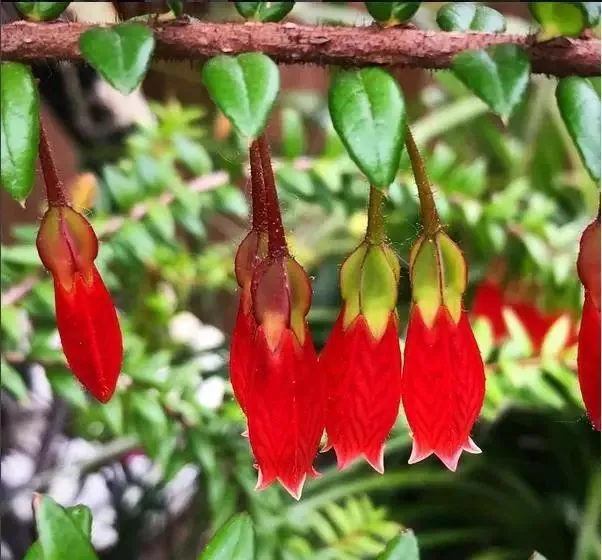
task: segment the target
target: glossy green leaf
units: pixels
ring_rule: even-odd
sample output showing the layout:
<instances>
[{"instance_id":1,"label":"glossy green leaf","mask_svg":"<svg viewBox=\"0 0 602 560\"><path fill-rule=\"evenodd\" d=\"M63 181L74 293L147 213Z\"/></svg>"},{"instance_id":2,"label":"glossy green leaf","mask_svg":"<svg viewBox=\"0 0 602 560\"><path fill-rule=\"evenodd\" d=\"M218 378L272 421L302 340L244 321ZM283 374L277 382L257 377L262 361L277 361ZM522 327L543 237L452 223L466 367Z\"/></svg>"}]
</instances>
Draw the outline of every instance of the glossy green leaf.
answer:
<instances>
[{"instance_id":1,"label":"glossy green leaf","mask_svg":"<svg viewBox=\"0 0 602 560\"><path fill-rule=\"evenodd\" d=\"M292 158L297 158L304 154L306 149L306 138L302 118L298 111L290 108L284 108L281 114L282 124L282 152L285 157Z\"/></svg>"},{"instance_id":2,"label":"glossy green leaf","mask_svg":"<svg viewBox=\"0 0 602 560\"><path fill-rule=\"evenodd\" d=\"M41 496L36 508L36 521L39 537L39 541L43 554L44 560L63 560L67 558L77 558L77 560L96 560L97 558L87 536L83 530L84 526L90 527L90 518L88 514L84 514L80 507L76 513L70 513L61 507L48 496Z\"/></svg>"},{"instance_id":3,"label":"glossy green leaf","mask_svg":"<svg viewBox=\"0 0 602 560\"><path fill-rule=\"evenodd\" d=\"M418 542L412 530L406 530L390 541L385 549L377 558L377 560L420 560Z\"/></svg>"},{"instance_id":4,"label":"glossy green leaf","mask_svg":"<svg viewBox=\"0 0 602 560\"><path fill-rule=\"evenodd\" d=\"M397 25L405 22L411 19L418 10L420 6L421 2L365 2L366 9L375 20L387 26Z\"/></svg>"},{"instance_id":5,"label":"glossy green leaf","mask_svg":"<svg viewBox=\"0 0 602 560\"><path fill-rule=\"evenodd\" d=\"M141 83L149 67L155 44L154 35L148 27L137 23L124 23L107 28L95 27L87 31L80 37L79 44L84 57L111 85L124 94L128 94L135 90Z\"/></svg>"},{"instance_id":6,"label":"glossy green leaf","mask_svg":"<svg viewBox=\"0 0 602 560\"><path fill-rule=\"evenodd\" d=\"M71 2L15 2L13 3L20 13L29 20L34 21L47 21L57 18L68 6Z\"/></svg>"},{"instance_id":7,"label":"glossy green leaf","mask_svg":"<svg viewBox=\"0 0 602 560\"><path fill-rule=\"evenodd\" d=\"M441 7L437 14L437 23L442 30L449 31L459 31L466 32L473 31L493 33L504 32L506 29L506 22L504 16L497 11L483 4L470 2L453 2L445 4Z\"/></svg>"},{"instance_id":8,"label":"glossy green leaf","mask_svg":"<svg viewBox=\"0 0 602 560\"><path fill-rule=\"evenodd\" d=\"M226 524L221 527L207 545L199 557L199 560L254 560L255 556L254 531L251 520L247 514L243 513L237 515L229 520Z\"/></svg>"},{"instance_id":9,"label":"glossy green leaf","mask_svg":"<svg viewBox=\"0 0 602 560\"><path fill-rule=\"evenodd\" d=\"M295 2L268 2L260 1L258 2L234 2L236 8L240 15L249 20L264 22L277 22L281 20L293 9Z\"/></svg>"},{"instance_id":10,"label":"glossy green leaf","mask_svg":"<svg viewBox=\"0 0 602 560\"><path fill-rule=\"evenodd\" d=\"M202 80L214 102L229 119L242 135L252 139L259 136L265 127L270 112L276 99L279 89L279 74L277 66L270 58L260 53L246 53L236 57L226 56L216 56L206 63L202 71Z\"/></svg>"},{"instance_id":11,"label":"glossy green leaf","mask_svg":"<svg viewBox=\"0 0 602 560\"><path fill-rule=\"evenodd\" d=\"M600 17L600 3L565 2L528 2L530 12L534 19L539 23L542 28L537 37L541 41L548 40L554 37L561 36L567 36L576 37L586 28L596 24Z\"/></svg>"},{"instance_id":12,"label":"glossy green leaf","mask_svg":"<svg viewBox=\"0 0 602 560\"><path fill-rule=\"evenodd\" d=\"M456 76L506 122L526 91L529 79L530 69L530 60L522 48L516 45L505 44L490 47L484 50L463 52L455 56L452 61L452 68Z\"/></svg>"},{"instance_id":13,"label":"glossy green leaf","mask_svg":"<svg viewBox=\"0 0 602 560\"><path fill-rule=\"evenodd\" d=\"M600 134L601 114L600 98L593 87L586 79L571 76L560 81L556 89L556 97L559 109L566 126L580 154L582 160L592 178L597 181L601 179L601 164L600 160L601 146Z\"/></svg>"},{"instance_id":14,"label":"glossy green leaf","mask_svg":"<svg viewBox=\"0 0 602 560\"><path fill-rule=\"evenodd\" d=\"M14 198L21 203L25 201L33 186L39 139L39 97L37 88L32 75L28 67L16 63L8 62L0 64L0 181L5 190Z\"/></svg>"},{"instance_id":15,"label":"glossy green leaf","mask_svg":"<svg viewBox=\"0 0 602 560\"><path fill-rule=\"evenodd\" d=\"M404 98L397 82L388 72L378 68L367 68L357 71L339 71L334 78L329 91L329 110L334 127L352 158L374 187L385 188L392 183L397 172L404 140L406 114Z\"/></svg>"}]
</instances>

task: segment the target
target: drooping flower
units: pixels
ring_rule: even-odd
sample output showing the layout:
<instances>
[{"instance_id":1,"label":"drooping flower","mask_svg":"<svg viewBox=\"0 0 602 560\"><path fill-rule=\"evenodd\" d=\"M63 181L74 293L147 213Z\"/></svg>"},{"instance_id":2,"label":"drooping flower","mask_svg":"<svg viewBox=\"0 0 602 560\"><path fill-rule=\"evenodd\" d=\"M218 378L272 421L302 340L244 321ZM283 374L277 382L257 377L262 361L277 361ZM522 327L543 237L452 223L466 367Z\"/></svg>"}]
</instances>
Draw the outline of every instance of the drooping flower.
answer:
<instances>
[{"instance_id":1,"label":"drooping flower","mask_svg":"<svg viewBox=\"0 0 602 560\"><path fill-rule=\"evenodd\" d=\"M359 457L363 457L377 471L382 473L384 469L383 460L384 444L398 416L401 394L401 354L398 336L398 320L395 308L400 270L398 259L389 246L383 242L374 244L366 240L348 257L342 267L340 276L341 292L344 302L331 334L319 359L320 371L325 380L327 400L325 423L329 447L334 448L339 469L343 469Z\"/></svg>"},{"instance_id":2,"label":"drooping flower","mask_svg":"<svg viewBox=\"0 0 602 560\"><path fill-rule=\"evenodd\" d=\"M249 440L258 471L257 489L263 489L276 480L295 498L299 500L306 476L317 476L313 464L324 428L324 396L323 385L317 370L317 357L306 321L311 302L311 284L304 270L289 254L284 233L267 142L264 137L259 137L258 142L264 181L268 244L268 255L253 271L251 287L251 307L256 328L250 355L246 395L244 399L247 417Z\"/></svg>"},{"instance_id":3,"label":"drooping flower","mask_svg":"<svg viewBox=\"0 0 602 560\"><path fill-rule=\"evenodd\" d=\"M57 325L64 353L70 368L76 377L95 398L104 403L110 399L114 392L121 367L123 355L122 337L114 304L94 264L98 251L98 241L92 227L84 217L68 206L50 206L42 220L36 242L37 248L43 264L53 276L54 284Z\"/></svg>"},{"instance_id":4,"label":"drooping flower","mask_svg":"<svg viewBox=\"0 0 602 560\"><path fill-rule=\"evenodd\" d=\"M582 236L577 264L578 273L585 290L585 297L579 334L578 351L578 373L581 392L588 416L594 427L600 432L601 426L601 349L600 341L601 333L601 277L600 273L601 259L600 251L601 247L600 212L597 219L587 227Z\"/></svg>"},{"instance_id":5,"label":"drooping flower","mask_svg":"<svg viewBox=\"0 0 602 560\"><path fill-rule=\"evenodd\" d=\"M410 275L413 300L405 343L402 394L403 407L413 436L413 448L409 462L414 463L434 454L452 471L456 469L462 451L476 453L481 452L469 435L483 405L485 390L484 368L480 353L466 314L462 307L462 297L466 289L467 267L462 253L449 237L440 230L433 234L421 237L412 248L410 259Z\"/></svg>"},{"instance_id":6,"label":"drooping flower","mask_svg":"<svg viewBox=\"0 0 602 560\"><path fill-rule=\"evenodd\" d=\"M249 149L251 176L252 217L252 229L240 244L235 259L235 274L240 290L239 306L231 340L229 369L234 395L243 412L246 413L246 397L248 390L248 381L250 374L250 365L254 348L254 341L257 325L253 314L251 292L251 285L254 271L257 266L267 255L267 226L264 194L263 173L258 141L253 141Z\"/></svg>"}]
</instances>

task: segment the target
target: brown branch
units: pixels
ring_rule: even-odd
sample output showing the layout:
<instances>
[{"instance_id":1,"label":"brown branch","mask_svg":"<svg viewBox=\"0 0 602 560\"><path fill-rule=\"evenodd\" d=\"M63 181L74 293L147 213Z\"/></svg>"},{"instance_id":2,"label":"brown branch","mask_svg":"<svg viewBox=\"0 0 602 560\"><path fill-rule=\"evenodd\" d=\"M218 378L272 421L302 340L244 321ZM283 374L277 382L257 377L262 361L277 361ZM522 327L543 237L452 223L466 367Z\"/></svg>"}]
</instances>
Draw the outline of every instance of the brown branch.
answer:
<instances>
[{"instance_id":1,"label":"brown branch","mask_svg":"<svg viewBox=\"0 0 602 560\"><path fill-rule=\"evenodd\" d=\"M321 65L357 66L376 65L439 69L449 68L454 55L465 50L480 49L497 44L510 43L524 46L531 60L533 72L557 76L600 76L601 40L561 38L537 44L532 36L504 34L443 32L412 29L367 27L304 26L291 23L189 23L185 20L155 25L156 56L166 59L202 60L221 54L234 54L258 50L285 64L310 63ZM16 22L2 26L0 37L1 59L28 62L52 59L69 60L82 59L78 44L79 36L92 26L80 23L43 23Z\"/></svg>"}]
</instances>

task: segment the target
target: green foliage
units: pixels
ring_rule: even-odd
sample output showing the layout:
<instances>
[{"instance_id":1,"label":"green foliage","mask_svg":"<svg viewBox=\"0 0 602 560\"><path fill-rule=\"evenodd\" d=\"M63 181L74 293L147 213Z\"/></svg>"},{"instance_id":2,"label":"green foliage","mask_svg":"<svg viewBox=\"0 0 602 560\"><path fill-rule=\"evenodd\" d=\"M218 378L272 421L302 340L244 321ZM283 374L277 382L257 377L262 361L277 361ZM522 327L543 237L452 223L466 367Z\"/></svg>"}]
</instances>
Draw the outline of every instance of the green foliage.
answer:
<instances>
[{"instance_id":1,"label":"green foliage","mask_svg":"<svg viewBox=\"0 0 602 560\"><path fill-rule=\"evenodd\" d=\"M149 67L155 44L154 36L151 30L146 26L135 23L124 23L107 28L95 27L82 34L79 41L80 48L85 59L114 87L124 94L128 94L135 90L141 83Z\"/></svg>"},{"instance_id":2,"label":"green foliage","mask_svg":"<svg viewBox=\"0 0 602 560\"><path fill-rule=\"evenodd\" d=\"M285 108L282 112L282 152L285 157L292 158L300 157L305 153L307 141L301 116L299 112L291 108Z\"/></svg>"},{"instance_id":3,"label":"green foliage","mask_svg":"<svg viewBox=\"0 0 602 560\"><path fill-rule=\"evenodd\" d=\"M70 2L14 2L15 7L29 20L34 21L45 21L55 19L67 8Z\"/></svg>"},{"instance_id":4,"label":"green foliage","mask_svg":"<svg viewBox=\"0 0 602 560\"><path fill-rule=\"evenodd\" d=\"M455 56L452 62L452 69L457 77L470 89L484 101L506 122L522 98L527 88L530 70L530 63L528 57L522 48L516 45L496 45L480 51L466 51Z\"/></svg>"},{"instance_id":5,"label":"green foliage","mask_svg":"<svg viewBox=\"0 0 602 560\"><path fill-rule=\"evenodd\" d=\"M329 92L329 109L334 127L355 162L374 187L383 189L389 186L394 180L398 167L404 140L406 116L404 99L397 83L386 71L376 68L369 68L357 71L340 71L334 76Z\"/></svg>"},{"instance_id":6,"label":"green foliage","mask_svg":"<svg viewBox=\"0 0 602 560\"><path fill-rule=\"evenodd\" d=\"M397 25L409 21L419 9L421 2L365 2L365 6L372 17L381 24L387 26Z\"/></svg>"},{"instance_id":7,"label":"green foliage","mask_svg":"<svg viewBox=\"0 0 602 560\"><path fill-rule=\"evenodd\" d=\"M585 78L570 77L559 81L556 91L556 97L559 109L566 126L592 179L599 181L601 176L600 163L601 144L599 131L601 122L601 107L600 98L593 87Z\"/></svg>"},{"instance_id":8,"label":"green foliage","mask_svg":"<svg viewBox=\"0 0 602 560\"><path fill-rule=\"evenodd\" d=\"M377 560L419 560L419 553L417 540L411 530L407 530L402 533L390 541L383 553L378 556Z\"/></svg>"},{"instance_id":9,"label":"green foliage","mask_svg":"<svg viewBox=\"0 0 602 560\"><path fill-rule=\"evenodd\" d=\"M261 22L277 22L281 20L293 9L295 2L270 2L259 1L255 2L234 2L236 8L240 15L249 20L253 20Z\"/></svg>"},{"instance_id":10,"label":"green foliage","mask_svg":"<svg viewBox=\"0 0 602 560\"><path fill-rule=\"evenodd\" d=\"M529 2L529 9L532 15L542 28L538 35L539 40L543 41L559 36L566 36L577 37L584 29L594 26L599 22L600 16L600 3L588 2Z\"/></svg>"},{"instance_id":11,"label":"green foliage","mask_svg":"<svg viewBox=\"0 0 602 560\"><path fill-rule=\"evenodd\" d=\"M497 11L485 5L479 3L467 2L454 2L443 5L439 10L437 14L437 23L442 30L447 31L475 31L491 33L498 33L506 31L506 22L504 16Z\"/></svg>"},{"instance_id":12,"label":"green foliage","mask_svg":"<svg viewBox=\"0 0 602 560\"><path fill-rule=\"evenodd\" d=\"M243 136L254 138L258 137L264 129L279 90L279 73L276 64L268 57L260 53L245 53L237 57L225 56L216 56L204 65L202 72L202 80L213 101L230 120Z\"/></svg>"},{"instance_id":13,"label":"green foliage","mask_svg":"<svg viewBox=\"0 0 602 560\"><path fill-rule=\"evenodd\" d=\"M77 506L65 509L60 506L49 497L37 495L34 499L34 507L39 540L31 547L26 556L26 560L61 560L65 558L74 558L78 560L96 560L97 557L90 543L90 539L92 519L89 509L82 506Z\"/></svg>"},{"instance_id":14,"label":"green foliage","mask_svg":"<svg viewBox=\"0 0 602 560\"><path fill-rule=\"evenodd\" d=\"M253 527L251 520L247 514L239 514L222 526L207 545L201 554L198 560L228 560L236 558L242 560L254 560L255 556L254 537Z\"/></svg>"},{"instance_id":15,"label":"green foliage","mask_svg":"<svg viewBox=\"0 0 602 560\"><path fill-rule=\"evenodd\" d=\"M33 186L36 159L38 151L39 133L39 95L32 74L26 66L10 62L2 62L0 66L0 181L5 190L19 202L24 203Z\"/></svg>"},{"instance_id":16,"label":"green foliage","mask_svg":"<svg viewBox=\"0 0 602 560\"><path fill-rule=\"evenodd\" d=\"M168 0L167 4L173 14L177 17L178 17L183 14L183 2L179 0Z\"/></svg>"}]
</instances>

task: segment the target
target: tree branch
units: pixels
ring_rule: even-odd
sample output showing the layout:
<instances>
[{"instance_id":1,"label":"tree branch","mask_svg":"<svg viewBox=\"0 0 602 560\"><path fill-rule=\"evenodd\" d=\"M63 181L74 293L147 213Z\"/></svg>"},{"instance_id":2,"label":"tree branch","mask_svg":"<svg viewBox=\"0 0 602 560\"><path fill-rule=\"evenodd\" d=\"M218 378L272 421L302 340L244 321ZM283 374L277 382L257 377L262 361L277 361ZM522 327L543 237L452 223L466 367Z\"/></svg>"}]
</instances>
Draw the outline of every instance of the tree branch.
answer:
<instances>
[{"instance_id":1,"label":"tree branch","mask_svg":"<svg viewBox=\"0 0 602 560\"><path fill-rule=\"evenodd\" d=\"M307 26L290 23L194 23L178 20L170 23L159 23L154 28L157 56L166 59L204 60L217 55L259 51L284 64L307 63L353 67L375 65L439 69L449 68L454 55L465 50L480 49L497 44L510 43L524 46L531 60L532 72L558 76L600 76L600 39L575 39L563 37L537 44L533 36L502 34L443 32L402 28ZM2 26L0 37L1 59L28 62L52 59L69 60L82 59L78 44L79 36L93 26L80 23L43 23L16 22Z\"/></svg>"}]
</instances>

